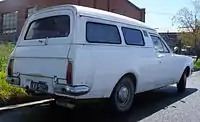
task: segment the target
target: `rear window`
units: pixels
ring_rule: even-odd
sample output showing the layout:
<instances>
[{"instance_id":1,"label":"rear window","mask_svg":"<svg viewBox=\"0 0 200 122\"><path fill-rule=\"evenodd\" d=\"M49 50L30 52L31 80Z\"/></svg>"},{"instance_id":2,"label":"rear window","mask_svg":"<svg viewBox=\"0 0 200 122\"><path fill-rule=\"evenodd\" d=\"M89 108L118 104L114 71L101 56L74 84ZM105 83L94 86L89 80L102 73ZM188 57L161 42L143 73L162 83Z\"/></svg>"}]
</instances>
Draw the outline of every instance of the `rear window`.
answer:
<instances>
[{"instance_id":1,"label":"rear window","mask_svg":"<svg viewBox=\"0 0 200 122\"><path fill-rule=\"evenodd\" d=\"M87 41L91 43L105 43L116 44L120 44L121 42L121 40L118 28L116 27L118 26L105 24L98 23L88 22L86 26L87 29L86 34Z\"/></svg>"},{"instance_id":2,"label":"rear window","mask_svg":"<svg viewBox=\"0 0 200 122\"><path fill-rule=\"evenodd\" d=\"M123 27L122 30L126 44L130 45L134 45L143 46L145 45L142 33L140 30L128 28Z\"/></svg>"},{"instance_id":3,"label":"rear window","mask_svg":"<svg viewBox=\"0 0 200 122\"><path fill-rule=\"evenodd\" d=\"M66 15L62 15L60 16L56 16L40 19L37 20L32 22L29 26L25 37L25 40L37 39L48 38L63 37L67 37L69 35L70 31L70 17Z\"/></svg>"}]
</instances>

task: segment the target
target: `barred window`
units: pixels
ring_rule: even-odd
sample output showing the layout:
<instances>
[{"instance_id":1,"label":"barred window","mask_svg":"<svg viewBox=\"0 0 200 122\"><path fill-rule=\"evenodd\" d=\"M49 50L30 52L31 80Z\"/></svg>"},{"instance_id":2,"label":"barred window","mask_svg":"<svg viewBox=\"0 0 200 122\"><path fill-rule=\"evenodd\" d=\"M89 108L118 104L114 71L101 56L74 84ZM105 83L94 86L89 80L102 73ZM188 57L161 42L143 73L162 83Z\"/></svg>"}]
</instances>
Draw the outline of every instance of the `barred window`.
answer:
<instances>
[{"instance_id":1,"label":"barred window","mask_svg":"<svg viewBox=\"0 0 200 122\"><path fill-rule=\"evenodd\" d=\"M2 15L3 18L2 29L4 33L11 33L16 32L17 24L17 12L14 12L10 13L6 13Z\"/></svg>"}]
</instances>

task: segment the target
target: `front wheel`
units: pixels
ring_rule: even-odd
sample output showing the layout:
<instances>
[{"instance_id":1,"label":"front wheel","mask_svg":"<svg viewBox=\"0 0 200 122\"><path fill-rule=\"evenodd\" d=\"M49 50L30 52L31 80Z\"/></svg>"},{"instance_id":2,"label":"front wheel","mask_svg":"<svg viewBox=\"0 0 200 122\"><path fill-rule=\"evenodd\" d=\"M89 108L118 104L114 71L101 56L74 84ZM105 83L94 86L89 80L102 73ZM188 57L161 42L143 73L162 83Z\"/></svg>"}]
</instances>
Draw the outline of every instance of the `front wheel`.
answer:
<instances>
[{"instance_id":1,"label":"front wheel","mask_svg":"<svg viewBox=\"0 0 200 122\"><path fill-rule=\"evenodd\" d=\"M185 92L186 88L187 77L186 72L184 72L178 84L177 85L177 90L180 94L181 93Z\"/></svg>"},{"instance_id":2,"label":"front wheel","mask_svg":"<svg viewBox=\"0 0 200 122\"><path fill-rule=\"evenodd\" d=\"M127 76L125 77L123 77L119 82L114 89L113 93L112 93L110 101L111 103L112 110L114 110L114 112L121 113L128 112L131 108L133 103L134 93L135 89L134 84L131 78Z\"/></svg>"}]
</instances>

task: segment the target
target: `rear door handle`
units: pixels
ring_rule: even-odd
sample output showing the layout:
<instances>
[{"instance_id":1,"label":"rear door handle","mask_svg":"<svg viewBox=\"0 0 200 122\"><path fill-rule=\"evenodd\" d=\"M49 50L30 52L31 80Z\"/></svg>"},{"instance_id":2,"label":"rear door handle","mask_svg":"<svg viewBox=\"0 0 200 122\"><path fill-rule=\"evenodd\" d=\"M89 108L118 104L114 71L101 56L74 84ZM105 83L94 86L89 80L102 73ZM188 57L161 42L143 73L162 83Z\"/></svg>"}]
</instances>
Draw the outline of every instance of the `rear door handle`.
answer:
<instances>
[{"instance_id":1,"label":"rear door handle","mask_svg":"<svg viewBox=\"0 0 200 122\"><path fill-rule=\"evenodd\" d=\"M158 54L157 57L159 58L163 58L165 56L161 54Z\"/></svg>"},{"instance_id":2,"label":"rear door handle","mask_svg":"<svg viewBox=\"0 0 200 122\"><path fill-rule=\"evenodd\" d=\"M43 43L45 41L41 40L38 40L38 42Z\"/></svg>"},{"instance_id":3,"label":"rear door handle","mask_svg":"<svg viewBox=\"0 0 200 122\"><path fill-rule=\"evenodd\" d=\"M39 40L37 41L43 44L46 45L48 44L48 38L44 40Z\"/></svg>"}]
</instances>

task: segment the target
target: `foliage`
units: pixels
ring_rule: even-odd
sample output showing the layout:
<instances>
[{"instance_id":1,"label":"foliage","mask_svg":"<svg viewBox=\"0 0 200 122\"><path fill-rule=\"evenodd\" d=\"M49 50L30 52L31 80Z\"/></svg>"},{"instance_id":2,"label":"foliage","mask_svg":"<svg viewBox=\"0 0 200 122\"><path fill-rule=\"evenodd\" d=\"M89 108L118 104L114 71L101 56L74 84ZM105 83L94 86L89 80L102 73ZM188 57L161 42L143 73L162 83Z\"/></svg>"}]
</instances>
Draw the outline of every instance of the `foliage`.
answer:
<instances>
[{"instance_id":1,"label":"foliage","mask_svg":"<svg viewBox=\"0 0 200 122\"><path fill-rule=\"evenodd\" d=\"M1 57L0 58L0 72L5 72L7 64L8 58L7 56L3 56Z\"/></svg>"},{"instance_id":2,"label":"foliage","mask_svg":"<svg viewBox=\"0 0 200 122\"><path fill-rule=\"evenodd\" d=\"M193 1L193 8L190 9L185 7L179 10L177 13L173 18L173 24L176 24L178 26L180 33L179 38L185 46L192 46L194 49L196 53L197 57L196 62L200 56L200 17L199 19L200 11L200 1Z\"/></svg>"},{"instance_id":3,"label":"foliage","mask_svg":"<svg viewBox=\"0 0 200 122\"><path fill-rule=\"evenodd\" d=\"M195 63L194 68L196 69L200 69L200 60L199 60Z\"/></svg>"},{"instance_id":4,"label":"foliage","mask_svg":"<svg viewBox=\"0 0 200 122\"><path fill-rule=\"evenodd\" d=\"M2 102L2 100L5 101L11 98L20 97L27 96L26 91L25 93L24 89L15 87L13 87L6 82L6 74L1 72L0 73L0 98Z\"/></svg>"},{"instance_id":5,"label":"foliage","mask_svg":"<svg viewBox=\"0 0 200 122\"><path fill-rule=\"evenodd\" d=\"M10 54L14 48L14 45L10 44L5 44L7 45L0 45L0 72L5 72L8 60Z\"/></svg>"},{"instance_id":6,"label":"foliage","mask_svg":"<svg viewBox=\"0 0 200 122\"><path fill-rule=\"evenodd\" d=\"M14 97L18 97L27 96L26 92L23 90L25 89L13 87L6 82L6 73L5 73L8 60L10 54L14 48L14 45L10 44L5 44L7 45L0 45L0 99L1 103L3 100L4 102L9 99Z\"/></svg>"}]
</instances>

